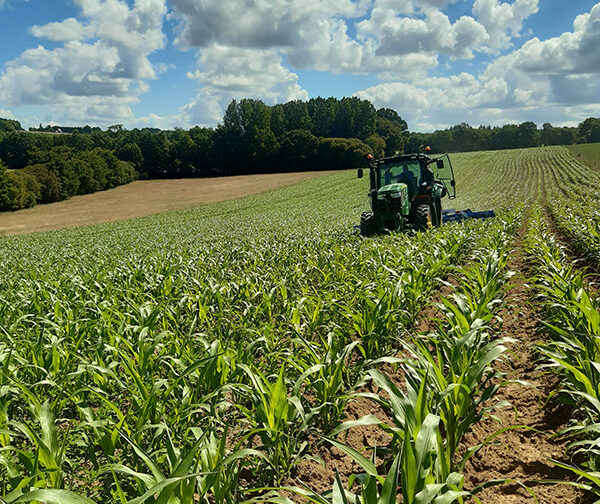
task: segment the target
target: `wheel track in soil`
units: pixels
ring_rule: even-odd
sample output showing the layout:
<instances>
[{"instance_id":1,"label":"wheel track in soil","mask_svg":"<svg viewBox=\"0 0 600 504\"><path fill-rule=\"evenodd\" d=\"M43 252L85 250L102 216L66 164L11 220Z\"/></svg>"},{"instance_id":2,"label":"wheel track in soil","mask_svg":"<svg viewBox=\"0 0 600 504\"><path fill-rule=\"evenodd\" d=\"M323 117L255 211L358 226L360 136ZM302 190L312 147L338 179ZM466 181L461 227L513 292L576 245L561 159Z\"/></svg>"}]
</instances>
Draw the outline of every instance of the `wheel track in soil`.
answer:
<instances>
[{"instance_id":1,"label":"wheel track in soil","mask_svg":"<svg viewBox=\"0 0 600 504\"><path fill-rule=\"evenodd\" d=\"M497 411L496 416L501 423L489 418L474 426L465 439L465 446L472 446L483 441L499 429L509 427L515 428L501 434L477 453L467 464L465 470L465 488L469 489L487 481L497 479L510 479L514 482L487 488L476 496L485 504L504 504L536 502L543 504L565 503L582 504L593 501L584 491L565 484L543 484L541 480L573 480L572 474L555 466L550 459L567 461L565 455L566 441L550 438L566 426L571 416L571 409L548 397L560 386L558 378L536 369L539 363L535 348L546 337L539 327L542 312L533 299L527 280L530 274L524 253L523 243L528 227L528 217L527 212L516 237L508 268L515 273L510 282L501 314L503 321L501 336L516 338L517 342L509 346L508 359L496 365L498 369L506 374L506 379L513 381L500 389L495 399L510 402L512 407ZM544 183L542 170L540 182L543 189Z\"/></svg>"}]
</instances>

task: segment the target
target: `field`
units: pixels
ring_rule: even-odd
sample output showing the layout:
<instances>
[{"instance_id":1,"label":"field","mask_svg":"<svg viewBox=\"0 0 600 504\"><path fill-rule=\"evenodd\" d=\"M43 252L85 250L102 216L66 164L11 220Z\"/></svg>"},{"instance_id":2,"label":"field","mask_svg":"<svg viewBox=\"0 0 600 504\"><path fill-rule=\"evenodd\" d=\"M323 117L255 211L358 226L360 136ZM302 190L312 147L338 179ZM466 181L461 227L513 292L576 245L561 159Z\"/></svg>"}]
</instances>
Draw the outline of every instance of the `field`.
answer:
<instances>
[{"instance_id":1,"label":"field","mask_svg":"<svg viewBox=\"0 0 600 504\"><path fill-rule=\"evenodd\" d=\"M568 146L569 149L573 156L581 162L595 168L600 168L600 143L593 143L591 144L577 144Z\"/></svg>"},{"instance_id":2,"label":"field","mask_svg":"<svg viewBox=\"0 0 600 504\"><path fill-rule=\"evenodd\" d=\"M0 235L20 234L102 223L134 218L247 196L275 189L327 174L332 172L304 172L300 173L268 174L192 179L153 180L138 181L109 190L76 197L71 199L15 212L0 213Z\"/></svg>"},{"instance_id":3,"label":"field","mask_svg":"<svg viewBox=\"0 0 600 504\"><path fill-rule=\"evenodd\" d=\"M600 497L600 314L595 282L600 255L599 171L580 163L565 147L454 154L458 196L453 208L496 209L496 219L450 224L427 233L396 234L366 239L353 232L361 211L367 209L366 178L357 181L355 171L332 174L259 195L125 221L0 239L0 502L173 504L258 502L375 503L587 503Z\"/></svg>"}]
</instances>

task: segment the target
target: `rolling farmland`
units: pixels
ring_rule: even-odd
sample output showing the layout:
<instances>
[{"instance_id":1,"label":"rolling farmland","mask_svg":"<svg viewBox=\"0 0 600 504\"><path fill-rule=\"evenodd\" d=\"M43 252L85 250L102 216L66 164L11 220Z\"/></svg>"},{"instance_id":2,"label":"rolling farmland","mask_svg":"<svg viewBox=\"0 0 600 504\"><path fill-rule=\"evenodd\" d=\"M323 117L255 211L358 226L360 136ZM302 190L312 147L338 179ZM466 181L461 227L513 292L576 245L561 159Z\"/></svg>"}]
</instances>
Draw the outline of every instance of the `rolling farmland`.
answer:
<instances>
[{"instance_id":1,"label":"rolling farmland","mask_svg":"<svg viewBox=\"0 0 600 504\"><path fill-rule=\"evenodd\" d=\"M389 503L514 502L589 502L600 495L600 426L600 316L594 276L586 276L600 261L599 171L577 161L565 147L542 148L453 155L458 197L453 208L496 209L495 219L451 224L427 233L407 233L364 239L353 232L361 211L367 209L366 183L351 172L329 175L259 195L132 220L0 239L0 502L222 503L247 502Z\"/></svg>"}]
</instances>

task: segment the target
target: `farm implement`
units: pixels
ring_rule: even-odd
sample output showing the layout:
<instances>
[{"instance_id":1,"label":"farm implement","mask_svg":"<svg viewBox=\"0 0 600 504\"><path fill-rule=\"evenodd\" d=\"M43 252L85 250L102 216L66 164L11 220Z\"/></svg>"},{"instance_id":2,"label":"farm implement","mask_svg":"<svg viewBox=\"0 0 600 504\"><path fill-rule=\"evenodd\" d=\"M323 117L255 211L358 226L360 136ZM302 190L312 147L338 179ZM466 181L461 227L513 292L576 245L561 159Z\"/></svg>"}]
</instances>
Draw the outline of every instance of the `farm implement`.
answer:
<instances>
[{"instance_id":1,"label":"farm implement","mask_svg":"<svg viewBox=\"0 0 600 504\"><path fill-rule=\"evenodd\" d=\"M370 188L368 195L372 209L361 214L360 233L365 236L409 229L421 231L441 226L443 222L462 221L468 219L482 219L494 217L494 211L474 212L470 210L442 210L441 199L446 196L451 200L455 198L455 180L450 159L447 154L434 159L427 154L407 154L403 155L376 159L369 155L369 166ZM363 168L358 168L358 178L363 178Z\"/></svg>"}]
</instances>

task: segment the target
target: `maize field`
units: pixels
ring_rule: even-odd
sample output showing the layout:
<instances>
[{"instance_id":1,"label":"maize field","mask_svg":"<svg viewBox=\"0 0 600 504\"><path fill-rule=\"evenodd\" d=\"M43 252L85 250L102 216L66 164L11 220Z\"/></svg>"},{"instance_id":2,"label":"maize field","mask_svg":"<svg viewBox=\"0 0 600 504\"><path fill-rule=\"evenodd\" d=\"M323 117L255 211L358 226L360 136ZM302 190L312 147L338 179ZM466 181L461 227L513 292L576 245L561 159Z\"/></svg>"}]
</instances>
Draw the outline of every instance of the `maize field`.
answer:
<instances>
[{"instance_id":1,"label":"maize field","mask_svg":"<svg viewBox=\"0 0 600 504\"><path fill-rule=\"evenodd\" d=\"M408 504L486 502L483 492L513 484L536 503L536 486L506 475L476 484L464 477L487 449L507 450L499 440L508 429L526 433L534 427L496 422L492 433L473 442L473 429L505 410L518 417L519 405L501 398L504 386L528 387L508 374L522 341L504 326L515 277L521 277L540 320L531 366L557 384L549 395L538 399L541 412L549 403L569 415L567 425L543 435L563 440L563 453L544 462L552 469L544 484L571 489L582 503L600 494L600 301L589 268L600 264L600 172L580 163L563 147L542 148L452 155L458 196L452 207L496 210L495 219L452 223L426 233L403 233L365 239L353 232L361 211L368 207L366 182L353 172L337 173L252 197L116 223L0 239L0 503L212 504L313 502L318 503ZM525 270L515 272L511 262L517 252L524 257Z\"/></svg>"}]
</instances>

